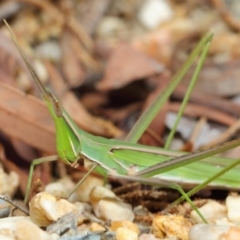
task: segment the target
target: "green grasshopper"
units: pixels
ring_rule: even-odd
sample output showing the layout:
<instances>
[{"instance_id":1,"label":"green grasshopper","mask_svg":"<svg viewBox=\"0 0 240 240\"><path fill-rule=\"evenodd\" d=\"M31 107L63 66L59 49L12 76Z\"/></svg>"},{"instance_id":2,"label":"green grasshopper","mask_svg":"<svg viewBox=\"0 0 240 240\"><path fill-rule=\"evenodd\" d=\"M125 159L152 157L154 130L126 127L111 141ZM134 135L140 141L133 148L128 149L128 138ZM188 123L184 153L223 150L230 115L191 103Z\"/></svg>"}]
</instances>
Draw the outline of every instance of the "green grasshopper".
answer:
<instances>
[{"instance_id":1,"label":"green grasshopper","mask_svg":"<svg viewBox=\"0 0 240 240\"><path fill-rule=\"evenodd\" d=\"M173 80L168 89L155 102L139 120L126 139L128 141L122 141L94 136L78 128L66 111L63 108L55 96L43 86L18 43L13 33L8 25L5 21L13 40L24 60L32 76L42 93L45 102L54 121L56 130L56 145L58 155L33 160L30 168L27 186L27 191L24 202L28 201L34 166L45 161L52 161L60 158L67 164L76 167L80 160L84 160L84 165L90 168L89 174L93 169L104 176L109 175L118 178L123 178L148 184L173 188L178 190L183 195L177 202L185 199L192 203L188 197L211 182L212 186L235 189L239 189L239 169L233 167L240 163L240 160L235 160L218 157L209 157L240 145L240 138L212 148L188 154L181 152L136 144L139 138L147 127L165 101L174 89L197 55L202 49L204 45L208 44L213 36L205 35L191 54L183 67ZM180 186L185 187L191 187L199 185L186 194ZM201 213L193 206L202 218L205 222L205 220ZM198 162L203 159L205 162ZM232 163L227 166L229 162Z\"/></svg>"}]
</instances>

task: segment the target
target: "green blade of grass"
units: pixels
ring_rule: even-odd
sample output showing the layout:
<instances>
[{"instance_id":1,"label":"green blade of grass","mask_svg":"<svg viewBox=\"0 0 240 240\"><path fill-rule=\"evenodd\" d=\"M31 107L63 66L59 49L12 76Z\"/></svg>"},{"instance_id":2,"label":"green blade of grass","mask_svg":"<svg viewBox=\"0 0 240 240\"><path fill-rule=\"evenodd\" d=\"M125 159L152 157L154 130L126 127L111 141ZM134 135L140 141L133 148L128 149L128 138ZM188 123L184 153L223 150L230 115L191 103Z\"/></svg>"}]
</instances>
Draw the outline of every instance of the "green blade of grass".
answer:
<instances>
[{"instance_id":1,"label":"green blade of grass","mask_svg":"<svg viewBox=\"0 0 240 240\"><path fill-rule=\"evenodd\" d=\"M176 121L175 121L174 125L169 134L166 142L164 148L167 149L168 149L175 134L176 130L184 111L190 96L197 80L200 72L204 63L206 57L209 49L212 38L209 39L209 40L203 48L203 50L198 63L195 70L186 93L181 105L181 106L178 112Z\"/></svg>"},{"instance_id":2,"label":"green blade of grass","mask_svg":"<svg viewBox=\"0 0 240 240\"><path fill-rule=\"evenodd\" d=\"M161 95L157 97L153 104L147 109L146 110L138 120L125 139L125 141L133 143L136 143L147 128L151 122L163 105L164 105L168 98L174 90L188 70L197 56L198 56L202 49L207 43L211 41L212 37L213 34L206 33L202 38L198 44L193 50L189 56L187 60L177 73L174 76L166 88L166 89Z\"/></svg>"}]
</instances>

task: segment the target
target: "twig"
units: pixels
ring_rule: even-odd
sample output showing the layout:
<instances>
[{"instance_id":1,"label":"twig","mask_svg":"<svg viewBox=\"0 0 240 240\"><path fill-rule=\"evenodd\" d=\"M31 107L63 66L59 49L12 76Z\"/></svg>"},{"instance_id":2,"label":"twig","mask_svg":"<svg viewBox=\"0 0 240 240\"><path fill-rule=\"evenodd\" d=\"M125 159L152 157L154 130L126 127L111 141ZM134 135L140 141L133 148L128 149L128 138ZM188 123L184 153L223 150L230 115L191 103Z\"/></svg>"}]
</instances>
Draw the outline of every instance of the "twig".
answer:
<instances>
[{"instance_id":1,"label":"twig","mask_svg":"<svg viewBox=\"0 0 240 240\"><path fill-rule=\"evenodd\" d=\"M220 0L212 0L212 2L216 9L220 14L225 22L234 30L238 31L239 33L240 29L240 23L236 17L232 14L230 8L229 10L225 2L226 1Z\"/></svg>"},{"instance_id":2,"label":"twig","mask_svg":"<svg viewBox=\"0 0 240 240\"><path fill-rule=\"evenodd\" d=\"M240 128L240 119L237 121L232 125L225 131L219 136L211 141L211 142L201 148L209 148L213 146L224 142L231 138Z\"/></svg>"},{"instance_id":3,"label":"twig","mask_svg":"<svg viewBox=\"0 0 240 240\"><path fill-rule=\"evenodd\" d=\"M20 210L24 213L29 216L29 212L21 206L15 203L10 199L7 197L3 195L0 195L0 199L1 199L9 203Z\"/></svg>"},{"instance_id":4,"label":"twig","mask_svg":"<svg viewBox=\"0 0 240 240\"><path fill-rule=\"evenodd\" d=\"M201 131L203 127L206 123L207 121L206 117L201 117L197 124L196 125L194 129L190 138L190 142L193 143L195 142Z\"/></svg>"}]
</instances>

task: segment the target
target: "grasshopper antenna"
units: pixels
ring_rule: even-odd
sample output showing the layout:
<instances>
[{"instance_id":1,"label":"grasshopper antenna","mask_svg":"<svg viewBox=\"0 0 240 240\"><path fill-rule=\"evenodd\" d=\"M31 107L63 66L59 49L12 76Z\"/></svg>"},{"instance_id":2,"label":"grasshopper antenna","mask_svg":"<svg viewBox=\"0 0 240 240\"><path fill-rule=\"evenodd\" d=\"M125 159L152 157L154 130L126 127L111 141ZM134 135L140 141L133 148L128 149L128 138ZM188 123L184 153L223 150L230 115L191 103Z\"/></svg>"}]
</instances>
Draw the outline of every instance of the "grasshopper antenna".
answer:
<instances>
[{"instance_id":1,"label":"grasshopper antenna","mask_svg":"<svg viewBox=\"0 0 240 240\"><path fill-rule=\"evenodd\" d=\"M32 67L29 63L25 54L23 50L19 44L18 43L16 39L16 37L11 28L5 19L3 20L9 31L10 35L11 38L18 49L26 65L27 66L32 77L38 86L40 90L45 98L49 99L50 95L48 91L46 90L36 73Z\"/></svg>"},{"instance_id":2,"label":"grasshopper antenna","mask_svg":"<svg viewBox=\"0 0 240 240\"><path fill-rule=\"evenodd\" d=\"M19 45L15 35L6 20L5 19L3 20L9 31L11 39L12 39L15 45L19 51L33 79L37 85L43 95L44 99L45 99L48 101L52 102L53 105L57 116L59 117L63 116L62 108L61 107L58 101L52 93L45 89L45 88L34 70L30 64L23 50L20 45Z\"/></svg>"}]
</instances>

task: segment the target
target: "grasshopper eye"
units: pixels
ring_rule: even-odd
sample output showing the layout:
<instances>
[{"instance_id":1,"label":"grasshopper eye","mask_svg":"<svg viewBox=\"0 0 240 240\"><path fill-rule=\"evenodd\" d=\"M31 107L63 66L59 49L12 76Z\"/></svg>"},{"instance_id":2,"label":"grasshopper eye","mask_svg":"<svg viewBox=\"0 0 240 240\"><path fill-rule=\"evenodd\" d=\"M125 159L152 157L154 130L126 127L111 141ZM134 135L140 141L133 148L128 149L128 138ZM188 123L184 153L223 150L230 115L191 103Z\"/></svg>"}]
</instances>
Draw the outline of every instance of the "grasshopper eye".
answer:
<instances>
[{"instance_id":1,"label":"grasshopper eye","mask_svg":"<svg viewBox=\"0 0 240 240\"><path fill-rule=\"evenodd\" d=\"M59 117L63 117L63 112L61 104L57 101L54 103L54 108L55 114Z\"/></svg>"}]
</instances>

